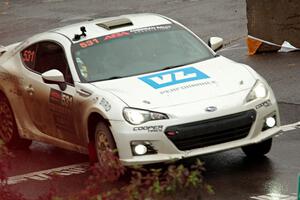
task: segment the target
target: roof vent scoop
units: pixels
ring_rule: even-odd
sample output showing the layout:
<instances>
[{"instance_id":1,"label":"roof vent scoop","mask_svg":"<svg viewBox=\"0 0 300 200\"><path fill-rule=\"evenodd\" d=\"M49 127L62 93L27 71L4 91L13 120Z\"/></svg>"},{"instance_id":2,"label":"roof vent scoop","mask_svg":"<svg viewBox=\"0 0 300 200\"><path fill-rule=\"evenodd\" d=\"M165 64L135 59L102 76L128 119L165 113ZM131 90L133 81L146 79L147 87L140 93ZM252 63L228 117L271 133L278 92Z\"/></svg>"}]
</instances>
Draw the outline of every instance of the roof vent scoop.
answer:
<instances>
[{"instance_id":1,"label":"roof vent scoop","mask_svg":"<svg viewBox=\"0 0 300 200\"><path fill-rule=\"evenodd\" d=\"M73 40L73 41L77 41L81 39L81 37L86 37L86 29L83 25L80 29L82 33L80 34L75 34Z\"/></svg>"},{"instance_id":2,"label":"roof vent scoop","mask_svg":"<svg viewBox=\"0 0 300 200\"><path fill-rule=\"evenodd\" d=\"M120 19L113 20L105 22L104 22L97 24L99 26L107 30L109 30L125 27L134 25L133 24L129 19L125 18L122 18Z\"/></svg>"}]
</instances>

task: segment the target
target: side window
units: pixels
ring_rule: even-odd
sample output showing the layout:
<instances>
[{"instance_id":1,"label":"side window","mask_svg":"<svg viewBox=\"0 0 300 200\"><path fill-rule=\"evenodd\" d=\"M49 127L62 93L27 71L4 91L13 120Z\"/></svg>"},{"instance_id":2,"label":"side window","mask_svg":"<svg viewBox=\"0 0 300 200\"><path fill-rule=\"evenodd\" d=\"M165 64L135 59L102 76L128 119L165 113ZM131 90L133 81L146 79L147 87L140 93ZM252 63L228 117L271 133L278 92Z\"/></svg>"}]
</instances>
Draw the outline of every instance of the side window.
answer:
<instances>
[{"instance_id":1,"label":"side window","mask_svg":"<svg viewBox=\"0 0 300 200\"><path fill-rule=\"evenodd\" d=\"M52 69L56 69L62 72L64 76L67 83L73 84L73 80L70 71L64 52L61 46L53 42L41 42L34 45L30 46L26 49L22 51L23 61L26 66L32 70L41 74L47 71ZM35 51L31 50L35 48Z\"/></svg>"}]
</instances>

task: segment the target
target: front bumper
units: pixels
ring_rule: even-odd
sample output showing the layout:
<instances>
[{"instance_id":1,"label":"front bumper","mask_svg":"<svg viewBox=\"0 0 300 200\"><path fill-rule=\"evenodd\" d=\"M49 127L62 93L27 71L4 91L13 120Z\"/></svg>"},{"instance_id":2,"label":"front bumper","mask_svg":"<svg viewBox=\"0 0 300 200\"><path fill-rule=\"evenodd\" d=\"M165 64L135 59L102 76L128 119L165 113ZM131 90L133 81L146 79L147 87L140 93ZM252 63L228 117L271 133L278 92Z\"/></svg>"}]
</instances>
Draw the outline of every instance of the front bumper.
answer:
<instances>
[{"instance_id":1,"label":"front bumper","mask_svg":"<svg viewBox=\"0 0 300 200\"><path fill-rule=\"evenodd\" d=\"M200 108L204 106L211 105L206 102L196 103L186 105L176 106L176 113L167 120L154 121L148 122L139 126L133 126L124 121L111 121L111 130L115 139L121 161L126 165L142 164L146 164L170 161L206 154L227 150L244 146L261 142L272 137L281 132L280 121L277 104L274 96L245 104L241 102L232 102L232 107L227 103L221 99L213 103L219 108L224 108L214 113L206 113L203 109L195 110L195 108ZM130 144L133 141L149 141L157 151L157 154L138 156L134 156ZM176 130L182 131L183 135L190 134L191 136L187 144L180 141L186 139L181 135L175 136L173 139L165 133L170 130L176 132ZM266 118L271 116L276 116L277 123L275 127L263 131ZM216 142L204 141L204 139L197 138L197 134L207 136L207 134L212 134L212 137L217 137L220 133L220 141ZM267 106L258 106L267 100L271 103ZM171 113L172 108L166 108L167 109L159 112ZM237 130L237 134L231 135L233 130ZM220 130L225 130L225 132L220 132ZM214 129L219 131L215 133ZM177 116L181 113L181 117Z\"/></svg>"},{"instance_id":2,"label":"front bumper","mask_svg":"<svg viewBox=\"0 0 300 200\"><path fill-rule=\"evenodd\" d=\"M181 153L175 154L170 154L160 153L153 155L139 156L135 156L131 158L127 159L121 159L124 165L146 164L147 164L172 161L179 160L185 158L191 157L218 152L232 149L237 148L244 146L261 142L272 137L277 134L281 133L281 131L280 127L276 127L272 129L270 129L262 133L257 137L256 138L239 140L216 145L203 148L196 149L189 151L185 151Z\"/></svg>"}]
</instances>

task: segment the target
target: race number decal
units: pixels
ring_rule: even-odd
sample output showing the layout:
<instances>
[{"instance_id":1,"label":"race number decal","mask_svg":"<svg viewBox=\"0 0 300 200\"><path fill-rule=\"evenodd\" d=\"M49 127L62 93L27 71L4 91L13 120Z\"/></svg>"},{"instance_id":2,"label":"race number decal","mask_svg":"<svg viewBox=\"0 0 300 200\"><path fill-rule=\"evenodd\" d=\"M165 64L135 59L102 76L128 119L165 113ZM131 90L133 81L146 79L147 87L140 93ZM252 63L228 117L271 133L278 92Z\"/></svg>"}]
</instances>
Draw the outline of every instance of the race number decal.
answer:
<instances>
[{"instance_id":1,"label":"race number decal","mask_svg":"<svg viewBox=\"0 0 300 200\"><path fill-rule=\"evenodd\" d=\"M99 43L99 40L97 38L93 38L95 39L92 39L82 42L79 44L82 48L86 48L94 45Z\"/></svg>"},{"instance_id":2,"label":"race number decal","mask_svg":"<svg viewBox=\"0 0 300 200\"><path fill-rule=\"evenodd\" d=\"M25 50L23 53L23 61L26 62L34 62L35 58L35 51L29 50Z\"/></svg>"},{"instance_id":3,"label":"race number decal","mask_svg":"<svg viewBox=\"0 0 300 200\"><path fill-rule=\"evenodd\" d=\"M67 108L71 108L71 107L73 103L73 98L72 96L59 91L54 89L51 89L50 94L50 103L51 103L62 106L63 107Z\"/></svg>"},{"instance_id":4,"label":"race number decal","mask_svg":"<svg viewBox=\"0 0 300 200\"><path fill-rule=\"evenodd\" d=\"M50 108L51 113L52 113L55 125L57 131L70 134L75 133L75 130L73 120L73 108L72 110L73 104L73 98L72 96L57 90L53 89L51 89L49 98Z\"/></svg>"}]
</instances>

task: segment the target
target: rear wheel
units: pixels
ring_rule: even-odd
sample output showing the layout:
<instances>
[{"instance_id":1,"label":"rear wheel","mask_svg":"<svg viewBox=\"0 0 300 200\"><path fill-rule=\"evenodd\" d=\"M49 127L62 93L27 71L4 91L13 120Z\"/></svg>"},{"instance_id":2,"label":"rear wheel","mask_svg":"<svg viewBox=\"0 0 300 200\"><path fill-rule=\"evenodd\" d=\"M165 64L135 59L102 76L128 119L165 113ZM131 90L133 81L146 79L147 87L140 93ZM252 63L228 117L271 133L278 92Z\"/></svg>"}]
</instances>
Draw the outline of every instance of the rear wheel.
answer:
<instances>
[{"instance_id":1,"label":"rear wheel","mask_svg":"<svg viewBox=\"0 0 300 200\"><path fill-rule=\"evenodd\" d=\"M0 93L0 137L6 145L6 146L14 148L27 148L31 145L32 141L30 140L20 138L17 127L13 112L9 103L7 99L4 95Z\"/></svg>"},{"instance_id":2,"label":"rear wheel","mask_svg":"<svg viewBox=\"0 0 300 200\"><path fill-rule=\"evenodd\" d=\"M99 163L104 163L106 160L105 153L109 152L113 152L114 154L118 154L114 152L116 149L116 145L110 130L108 126L103 122L99 122L96 127L95 132L95 147L98 160Z\"/></svg>"},{"instance_id":3,"label":"rear wheel","mask_svg":"<svg viewBox=\"0 0 300 200\"><path fill-rule=\"evenodd\" d=\"M268 153L271 149L272 143L272 138L267 140L266 140L257 144L254 144L242 147L243 152L249 157L261 157Z\"/></svg>"}]
</instances>

